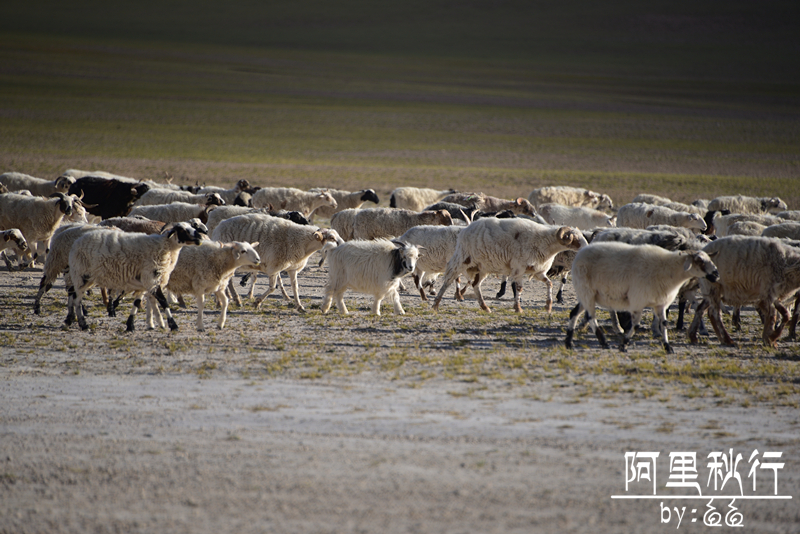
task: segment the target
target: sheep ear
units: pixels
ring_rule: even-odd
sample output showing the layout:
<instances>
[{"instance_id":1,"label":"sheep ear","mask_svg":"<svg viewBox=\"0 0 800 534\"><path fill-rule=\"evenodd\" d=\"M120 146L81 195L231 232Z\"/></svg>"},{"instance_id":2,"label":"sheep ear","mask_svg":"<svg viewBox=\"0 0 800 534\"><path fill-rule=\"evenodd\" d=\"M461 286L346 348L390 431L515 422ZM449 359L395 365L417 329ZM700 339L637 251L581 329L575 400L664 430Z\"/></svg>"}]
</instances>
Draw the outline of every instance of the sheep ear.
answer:
<instances>
[{"instance_id":1,"label":"sheep ear","mask_svg":"<svg viewBox=\"0 0 800 534\"><path fill-rule=\"evenodd\" d=\"M557 232L557 238L561 243L566 244L573 242L572 228L565 226L560 228Z\"/></svg>"},{"instance_id":2,"label":"sheep ear","mask_svg":"<svg viewBox=\"0 0 800 534\"><path fill-rule=\"evenodd\" d=\"M257 241L249 244L254 248L256 248L259 244L259 242Z\"/></svg>"},{"instance_id":3,"label":"sheep ear","mask_svg":"<svg viewBox=\"0 0 800 534\"><path fill-rule=\"evenodd\" d=\"M313 234L315 238L316 239L321 242L324 241L324 237L322 233L319 231L317 231Z\"/></svg>"},{"instance_id":4,"label":"sheep ear","mask_svg":"<svg viewBox=\"0 0 800 534\"><path fill-rule=\"evenodd\" d=\"M521 206L524 204L524 200L522 197L518 197L516 200L516 204L519 206Z\"/></svg>"},{"instance_id":5,"label":"sheep ear","mask_svg":"<svg viewBox=\"0 0 800 534\"><path fill-rule=\"evenodd\" d=\"M706 254L710 257L708 258L712 259L712 260L718 256L720 252L721 251L717 250Z\"/></svg>"},{"instance_id":6,"label":"sheep ear","mask_svg":"<svg viewBox=\"0 0 800 534\"><path fill-rule=\"evenodd\" d=\"M391 243L395 244L398 248L404 248L408 245L407 244L401 241L397 240L391 240Z\"/></svg>"},{"instance_id":7,"label":"sheep ear","mask_svg":"<svg viewBox=\"0 0 800 534\"><path fill-rule=\"evenodd\" d=\"M687 255L684 264L684 271L688 271L692 268L693 259L691 255Z\"/></svg>"},{"instance_id":8,"label":"sheep ear","mask_svg":"<svg viewBox=\"0 0 800 534\"><path fill-rule=\"evenodd\" d=\"M652 210L648 210L645 214L646 217L649 218L653 215L654 211L654 210L650 209Z\"/></svg>"},{"instance_id":9,"label":"sheep ear","mask_svg":"<svg viewBox=\"0 0 800 534\"><path fill-rule=\"evenodd\" d=\"M5 234L3 235L4 241L8 241L10 240L10 236L9 234Z\"/></svg>"}]
</instances>

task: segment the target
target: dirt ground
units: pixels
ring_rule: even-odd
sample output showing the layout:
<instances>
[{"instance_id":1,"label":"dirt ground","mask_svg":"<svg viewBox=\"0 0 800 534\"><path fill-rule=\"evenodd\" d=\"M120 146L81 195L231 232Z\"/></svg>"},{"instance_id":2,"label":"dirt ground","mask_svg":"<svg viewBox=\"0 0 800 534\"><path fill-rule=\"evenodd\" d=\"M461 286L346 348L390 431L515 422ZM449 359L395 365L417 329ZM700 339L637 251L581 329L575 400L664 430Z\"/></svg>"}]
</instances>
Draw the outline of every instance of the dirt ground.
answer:
<instances>
[{"instance_id":1,"label":"dirt ground","mask_svg":"<svg viewBox=\"0 0 800 534\"><path fill-rule=\"evenodd\" d=\"M180 331L145 330L144 313L137 316L137 332L125 334L126 302L117 318L105 317L96 291L90 299L90 331L62 330L64 293L61 281L45 297L41 317L31 313L41 269L0 275L0 532L599 532L654 532L677 528L679 510L671 511L667 526L663 507L687 507L679 528L700 531L712 495L740 493L735 476L722 491L713 491L708 455L716 451L743 455L737 469L743 495L767 497L773 493L773 470L757 468L757 491L752 491L751 453L780 452L784 466L777 470L777 494L793 499L736 499L746 532L797 532L799 523L800 453L797 374L800 355L795 342L782 341L777 350L760 347L758 317L747 308L738 348L720 348L713 336L692 347L681 332L671 333L677 354L668 357L644 330L628 353L600 350L589 332L579 334L576 351L563 350L563 326L575 300L570 285L552 314L542 312L543 285L528 286L522 315L512 313L509 297L492 303L494 314L480 312L473 298L461 304L446 298L437 315L411 291L401 296L408 315L396 318L387 305L381 318L368 315L369 299L347 293L350 317L319 313L326 268L310 265L300 276L301 296L309 312L301 315L279 296L269 297L261 310L232 308L225 331L215 329L217 308L207 308L205 333L194 330L195 307L174 312ZM612 499L612 495L652 495L650 481L633 481L627 493L625 452L659 451L656 473L657 499ZM698 493L693 489L670 487L670 452L696 452L697 481L706 500L674 499ZM725 521L731 499L711 501ZM485 294L494 295L498 283L487 280Z\"/></svg>"}]
</instances>

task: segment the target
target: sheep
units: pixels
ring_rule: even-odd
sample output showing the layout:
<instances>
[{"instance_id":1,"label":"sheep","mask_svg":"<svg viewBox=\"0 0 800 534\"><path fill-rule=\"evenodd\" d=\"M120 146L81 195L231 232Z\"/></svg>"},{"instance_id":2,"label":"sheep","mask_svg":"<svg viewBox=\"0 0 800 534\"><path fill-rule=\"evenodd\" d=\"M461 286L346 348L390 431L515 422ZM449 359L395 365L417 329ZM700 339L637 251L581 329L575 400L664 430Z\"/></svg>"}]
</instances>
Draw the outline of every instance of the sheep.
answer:
<instances>
[{"instance_id":1,"label":"sheep","mask_svg":"<svg viewBox=\"0 0 800 534\"><path fill-rule=\"evenodd\" d=\"M260 257L254 247L258 246L258 242L252 243L234 242L225 244L206 242L197 247L185 247L181 249L178 260L166 286L169 291L176 294L190 293L194 295L198 308L198 314L196 327L198 331L203 331L204 296L209 293L215 293L220 307L219 329L223 329L226 321L228 302L225 290L236 269L240 267L257 267L260 262Z\"/></svg>"},{"instance_id":2,"label":"sheep","mask_svg":"<svg viewBox=\"0 0 800 534\"><path fill-rule=\"evenodd\" d=\"M152 180L143 180L115 174L103 171L87 171L72 169L68 169L61 175L67 177L72 177L77 180L83 178L89 177L116 181L134 185L145 184L150 188L155 189L163 189L187 191L195 193L201 188L196 186L181 186L171 183L172 177L169 173L165 172L166 182L156 182Z\"/></svg>"},{"instance_id":3,"label":"sheep","mask_svg":"<svg viewBox=\"0 0 800 534\"><path fill-rule=\"evenodd\" d=\"M4 185L5 184L0 183L0 194L4 194L9 192L8 188Z\"/></svg>"},{"instance_id":4,"label":"sheep","mask_svg":"<svg viewBox=\"0 0 800 534\"><path fill-rule=\"evenodd\" d=\"M787 222L770 226L764 228L761 235L764 237L786 238L794 240L800 240L800 222Z\"/></svg>"},{"instance_id":5,"label":"sheep","mask_svg":"<svg viewBox=\"0 0 800 534\"><path fill-rule=\"evenodd\" d=\"M613 203L611 198L607 195L588 190L582 188L566 186L549 186L535 189L529 196L529 201L536 207L545 203L554 203L571 206L579 206L588 207L600 210L605 209L613 209Z\"/></svg>"},{"instance_id":6,"label":"sheep","mask_svg":"<svg viewBox=\"0 0 800 534\"><path fill-rule=\"evenodd\" d=\"M70 277L74 293L72 308L77 316L78 324L82 330L89 329L81 305L84 293L88 288L97 285L145 296L153 309L157 300L162 312L166 314L170 330L179 329L172 316L163 291L178 260L180 249L188 245L199 245L201 241L199 233L187 223L178 223L166 234L147 235L108 231L90 232L77 239L70 250L69 259ZM126 324L126 331L134 331L134 318L138 307L135 302ZM153 329L152 314L148 312L148 328Z\"/></svg>"},{"instance_id":7,"label":"sheep","mask_svg":"<svg viewBox=\"0 0 800 534\"><path fill-rule=\"evenodd\" d=\"M455 189L441 190L436 190L428 188L405 187L401 187L393 190L390 194L390 208L408 209L414 211L422 211L424 207L439 201L448 195L456 193Z\"/></svg>"},{"instance_id":8,"label":"sheep","mask_svg":"<svg viewBox=\"0 0 800 534\"><path fill-rule=\"evenodd\" d=\"M222 206L216 208L209 213L207 224L209 231L213 232L217 225L224 220L233 217L250 213L259 213L289 220L297 224L308 225L311 223L300 212L283 210L273 211L270 206L264 208L258 209L239 206Z\"/></svg>"},{"instance_id":9,"label":"sheep","mask_svg":"<svg viewBox=\"0 0 800 534\"><path fill-rule=\"evenodd\" d=\"M200 194L193 194L189 192L163 189L150 189L135 202L133 206L142 206L163 205L178 202L198 205L203 206L221 206L225 205L225 201L218 193L212 192Z\"/></svg>"},{"instance_id":10,"label":"sheep","mask_svg":"<svg viewBox=\"0 0 800 534\"><path fill-rule=\"evenodd\" d=\"M445 272L448 261L455 251L458 235L465 227L457 226L423 225L412 227L401 236L397 241L417 246L419 250L419 256L412 274L417 288L423 301L428 301L422 282L425 278ZM456 298L460 298L460 291L457 283L456 292Z\"/></svg>"},{"instance_id":11,"label":"sheep","mask_svg":"<svg viewBox=\"0 0 800 534\"><path fill-rule=\"evenodd\" d=\"M617 213L617 226L643 229L649 226L660 224L698 229L700 231L704 231L708 228L702 217L694 213L679 212L666 208L643 203L632 203L621 206Z\"/></svg>"},{"instance_id":12,"label":"sheep","mask_svg":"<svg viewBox=\"0 0 800 534\"><path fill-rule=\"evenodd\" d=\"M723 302L737 308L754 302L764 324L762 338L764 345L775 347L784 327L789 320L788 310L780 303L800 289L800 251L773 238L745 236L728 236L709 243L702 250L713 257L720 274L719 280L715 282L700 280L700 288L703 300L698 306L689 331L689 338L692 343L697 343L697 332L703 313L708 309L708 315L720 343L724 345L734 345L722 322L720 314ZM776 327L776 310L781 314L782 322Z\"/></svg>"},{"instance_id":13,"label":"sheep","mask_svg":"<svg viewBox=\"0 0 800 534\"><path fill-rule=\"evenodd\" d=\"M196 193L199 194L216 193L225 201L225 205L232 205L239 194L251 188L249 181L245 179L240 179L232 189L226 189L215 186L208 186L198 189Z\"/></svg>"},{"instance_id":14,"label":"sheep","mask_svg":"<svg viewBox=\"0 0 800 534\"><path fill-rule=\"evenodd\" d=\"M213 204L205 206L201 205L182 202L175 202L168 204L161 204L134 206L128 215L129 217L141 216L151 220L163 221L164 223L186 221L193 218L197 218L205 224L209 218L209 213L217 207Z\"/></svg>"},{"instance_id":15,"label":"sheep","mask_svg":"<svg viewBox=\"0 0 800 534\"><path fill-rule=\"evenodd\" d=\"M61 193L55 193L52 198L45 198L7 193L0 196L0 230L19 229L27 243L31 244L37 241L49 242L50 238L65 216L72 216L75 204L75 198ZM35 262L39 255L32 255L29 247L24 257Z\"/></svg>"},{"instance_id":16,"label":"sheep","mask_svg":"<svg viewBox=\"0 0 800 534\"><path fill-rule=\"evenodd\" d=\"M314 217L318 216L329 219L336 213L345 209L358 209L366 202L379 203L379 198L373 189L367 189L354 192L333 189L313 188L308 192L323 192L328 191L335 200L337 204L335 208L324 205L317 208L313 213L311 218L312 222Z\"/></svg>"},{"instance_id":17,"label":"sheep","mask_svg":"<svg viewBox=\"0 0 800 534\"><path fill-rule=\"evenodd\" d=\"M331 228L337 231L337 232L344 241L351 241L354 237L354 223L356 215L362 210L359 209L346 209L333 215L330 220Z\"/></svg>"},{"instance_id":18,"label":"sheep","mask_svg":"<svg viewBox=\"0 0 800 534\"><path fill-rule=\"evenodd\" d=\"M765 226L769 226L784 223L784 219L770 215L762 214L753 214L731 213L731 214L719 216L714 219L714 223L717 237L724 237L728 235L729 227L734 224L740 222L754 222Z\"/></svg>"},{"instance_id":19,"label":"sheep","mask_svg":"<svg viewBox=\"0 0 800 534\"><path fill-rule=\"evenodd\" d=\"M458 275L466 272L471 280L481 308L487 312L491 311L484 301L480 291L480 284L490 274L507 275L517 284L514 307L515 311L522 312L520 303L522 283L526 276L531 276L545 283L549 289L545 308L549 313L552 309L552 284L546 275L557 253L566 250L577 250L588 243L580 231L573 228L542 225L523 218L506 219L484 218L472 223L459 234L455 252L448 262L443 283L434 302L433 309L437 311L444 292Z\"/></svg>"},{"instance_id":20,"label":"sheep","mask_svg":"<svg viewBox=\"0 0 800 534\"><path fill-rule=\"evenodd\" d=\"M800 221L800 210L790 210L786 211L782 211L775 214L776 216L786 220L795 221Z\"/></svg>"},{"instance_id":21,"label":"sheep","mask_svg":"<svg viewBox=\"0 0 800 534\"><path fill-rule=\"evenodd\" d=\"M708 209L714 211L725 209L730 210L731 213L752 214L764 214L772 212L779 212L788 209L786 203L777 197L752 197L739 195L737 196L724 196L713 199L709 204Z\"/></svg>"},{"instance_id":22,"label":"sheep","mask_svg":"<svg viewBox=\"0 0 800 534\"><path fill-rule=\"evenodd\" d=\"M603 212L591 208L567 206L551 203L538 205L539 212L548 224L555 225L576 227L582 230L588 230L601 227L613 227L615 223L615 217L610 216Z\"/></svg>"},{"instance_id":23,"label":"sheep","mask_svg":"<svg viewBox=\"0 0 800 534\"><path fill-rule=\"evenodd\" d=\"M318 208L322 206L327 206L334 209L339 205L329 191L313 192L308 192L293 188L276 188L271 187L259 189L252 197L253 208L263 208L270 205L279 209L284 209L290 211L299 211L307 218Z\"/></svg>"},{"instance_id":24,"label":"sheep","mask_svg":"<svg viewBox=\"0 0 800 534\"><path fill-rule=\"evenodd\" d=\"M261 214L253 213L230 218L220 223L212 233L213 240L225 242L236 241L261 243L256 249L261 258L261 264L252 270L264 273L270 277L269 286L266 292L256 300L256 309L260 308L262 302L275 288L282 270L288 272L294 294L294 303L299 311L306 312L300 300L297 274L305 267L309 257L327 242L344 243L334 230L322 229L312 226L299 225L290 221Z\"/></svg>"},{"instance_id":25,"label":"sheep","mask_svg":"<svg viewBox=\"0 0 800 534\"><path fill-rule=\"evenodd\" d=\"M664 206L673 202L671 199L664 197L652 194L647 194L641 193L636 196L630 203L643 203L660 206Z\"/></svg>"},{"instance_id":26,"label":"sheep","mask_svg":"<svg viewBox=\"0 0 800 534\"><path fill-rule=\"evenodd\" d=\"M23 235L17 228L1 231L0 234L1 238L0 243L0 251L3 251L8 248L12 249L19 257L27 253L28 247L27 243ZM9 271L13 269L12 264L6 256L4 251L1 255Z\"/></svg>"},{"instance_id":27,"label":"sheep","mask_svg":"<svg viewBox=\"0 0 800 534\"><path fill-rule=\"evenodd\" d=\"M451 226L453 222L449 213L443 210L418 212L403 209L391 208L374 208L360 210L356 213L353 223L353 238L366 240L378 238L396 237L401 235L412 227L422 225L436 225Z\"/></svg>"},{"instance_id":28,"label":"sheep","mask_svg":"<svg viewBox=\"0 0 800 534\"><path fill-rule=\"evenodd\" d=\"M483 212L500 212L505 210L509 210L518 215L536 216L536 212L534 206L527 200L521 197L514 200L507 200L486 195L482 193L454 193L443 198L441 201L458 204L467 207L475 206L476 209Z\"/></svg>"},{"instance_id":29,"label":"sheep","mask_svg":"<svg viewBox=\"0 0 800 534\"><path fill-rule=\"evenodd\" d=\"M624 311L632 313L632 320L625 330L620 349L624 352L633 335L634 327L640 320L645 307L651 307L658 320L664 350L668 353L675 353L669 343L667 333L666 309L673 301L685 282L696 277L704 277L713 282L719 278L718 270L707 253L701 251L693 252L668 251L654 245L630 245L625 243L605 242L595 243L578 252L573 263L572 277L578 303L570 313L565 342L566 349L571 349L577 320L583 310L588 311L588 318L583 319L581 327L587 322L603 348L608 348L605 337L596 320L595 309L597 305L616 311Z\"/></svg>"},{"instance_id":30,"label":"sheep","mask_svg":"<svg viewBox=\"0 0 800 534\"><path fill-rule=\"evenodd\" d=\"M709 210L704 208L692 205L679 202L670 202L661 206L663 207L671 209L675 211L693 213L697 214L703 217L705 217Z\"/></svg>"},{"instance_id":31,"label":"sheep","mask_svg":"<svg viewBox=\"0 0 800 534\"><path fill-rule=\"evenodd\" d=\"M405 313L400 301L398 290L400 278L414 270L420 252L416 246L395 240L377 239L370 241L351 241L340 245L327 253L329 267L328 281L325 287L325 294L321 310L323 314L327 313L334 299L339 313L345 315L349 313L343 299L344 292L349 289L359 292L373 295L372 313L379 315L381 302L387 297L391 298L395 314L404 315Z\"/></svg>"},{"instance_id":32,"label":"sheep","mask_svg":"<svg viewBox=\"0 0 800 534\"><path fill-rule=\"evenodd\" d=\"M76 178L75 183L70 186L69 194L78 196L87 206L87 211L92 214L103 219L126 216L137 199L143 195L150 189L149 185L142 183L133 183L93 176Z\"/></svg>"},{"instance_id":33,"label":"sheep","mask_svg":"<svg viewBox=\"0 0 800 534\"><path fill-rule=\"evenodd\" d=\"M768 227L766 226L754 221L738 221L728 226L727 235L738 235L761 236L763 231Z\"/></svg>"},{"instance_id":34,"label":"sheep","mask_svg":"<svg viewBox=\"0 0 800 534\"><path fill-rule=\"evenodd\" d=\"M432 211L445 210L450 214L453 221L460 220L468 224L472 221L473 215L479 211L474 204L469 206L464 206L460 204L445 202L438 202L426 207L421 211Z\"/></svg>"},{"instance_id":35,"label":"sheep","mask_svg":"<svg viewBox=\"0 0 800 534\"><path fill-rule=\"evenodd\" d=\"M52 181L47 180L15 172L11 172L0 175L0 182L10 191L28 190L34 196L48 197L55 193L68 193L71 185L75 183L75 179L71 177L61 176Z\"/></svg>"}]
</instances>

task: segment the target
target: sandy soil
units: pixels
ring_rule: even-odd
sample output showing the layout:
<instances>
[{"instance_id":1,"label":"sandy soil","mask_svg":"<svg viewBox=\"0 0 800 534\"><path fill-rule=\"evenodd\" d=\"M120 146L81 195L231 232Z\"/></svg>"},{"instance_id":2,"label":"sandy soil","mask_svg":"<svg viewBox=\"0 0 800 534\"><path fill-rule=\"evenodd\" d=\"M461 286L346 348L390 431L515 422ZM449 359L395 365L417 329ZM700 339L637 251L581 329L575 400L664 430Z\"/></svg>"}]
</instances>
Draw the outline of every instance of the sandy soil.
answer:
<instances>
[{"instance_id":1,"label":"sandy soil","mask_svg":"<svg viewBox=\"0 0 800 534\"><path fill-rule=\"evenodd\" d=\"M40 270L0 274L0 532L654 532L678 526L674 511L669 526L661 524L660 505L688 508L680 529L701 530L707 500L668 499L669 494L688 495L694 491L667 488L670 452L695 451L702 494L721 494L707 487L709 452L733 450L744 457L738 467L744 495L770 495L772 471L758 471L758 491L752 492L748 460L752 452L781 451L785 467L778 471L778 493L795 497L790 500L736 500L747 532L797 532L800 446L796 380L798 353L794 343L782 342L779 350L765 350L755 342L758 319L747 309L738 349L718 349L715 338L695 347L673 335L677 355L668 358L644 331L629 354L598 350L595 339L584 332L574 353L561 349L565 316L575 301L570 289L551 317L541 311L542 288L530 286L523 315L512 314L509 300L495 301L493 315L478 312L476 303L445 300L437 316L415 294L403 294L406 317L369 317L367 299L347 294L352 317L322 316L318 309L326 270L311 266L301 277L301 295L310 312L301 316L279 297L268 299L262 311L232 309L226 330L214 330L215 307L206 316L207 333L194 331L195 309L176 311L179 332L145 331L142 313L133 334L123 333L128 303L117 318L104 317L95 292L88 331L61 330L63 290L60 282L45 298L42 317L30 313ZM658 500L614 500L610 496L625 494L626 451L658 451ZM689 369L682 376L647 372L673 363ZM709 379L708 361L739 365ZM647 481L633 484L628 494L653 493ZM712 502L726 516L729 499Z\"/></svg>"}]
</instances>

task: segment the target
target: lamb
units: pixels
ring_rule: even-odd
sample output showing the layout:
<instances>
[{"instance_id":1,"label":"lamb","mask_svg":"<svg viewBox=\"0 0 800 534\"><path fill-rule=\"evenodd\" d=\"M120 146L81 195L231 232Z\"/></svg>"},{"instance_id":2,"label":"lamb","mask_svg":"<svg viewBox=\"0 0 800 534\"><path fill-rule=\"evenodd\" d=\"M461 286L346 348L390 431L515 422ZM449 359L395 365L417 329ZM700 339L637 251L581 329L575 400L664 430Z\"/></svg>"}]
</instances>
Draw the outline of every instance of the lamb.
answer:
<instances>
[{"instance_id":1,"label":"lamb","mask_svg":"<svg viewBox=\"0 0 800 534\"><path fill-rule=\"evenodd\" d=\"M318 216L329 219L336 213L346 209L358 209L366 202L379 203L379 198L373 189L367 189L354 192L332 189L313 188L308 191L313 192L323 192L328 191L335 200L337 204L335 208L325 205L321 206L314 210L312 218Z\"/></svg>"},{"instance_id":2,"label":"lamb","mask_svg":"<svg viewBox=\"0 0 800 534\"><path fill-rule=\"evenodd\" d=\"M359 210L356 214L353 223L353 238L367 240L378 238L396 237L401 235L414 226L425 225L438 225L449 226L453 224L452 218L448 212L442 210L433 212L426 211L422 212L393 208L375 208Z\"/></svg>"},{"instance_id":3,"label":"lamb","mask_svg":"<svg viewBox=\"0 0 800 534\"><path fill-rule=\"evenodd\" d=\"M11 193L0 195L0 230L19 229L28 244L40 241L48 243L55 230L61 223L64 217L72 215L75 204L75 198L58 192L51 198L36 197ZM24 257L35 262L38 256L32 255L29 247Z\"/></svg>"},{"instance_id":4,"label":"lamb","mask_svg":"<svg viewBox=\"0 0 800 534\"><path fill-rule=\"evenodd\" d=\"M731 213L731 214L719 216L714 219L714 223L717 237L724 237L728 235L730 226L738 222L755 222L764 226L769 226L785 222L784 219L770 215L762 214L753 214Z\"/></svg>"},{"instance_id":5,"label":"lamb","mask_svg":"<svg viewBox=\"0 0 800 534\"><path fill-rule=\"evenodd\" d=\"M219 194L214 192L198 194L193 194L186 191L179 191L163 189L150 189L135 202L133 206L142 206L163 205L178 202L198 205L203 206L222 206L226 203Z\"/></svg>"},{"instance_id":6,"label":"lamb","mask_svg":"<svg viewBox=\"0 0 800 534\"><path fill-rule=\"evenodd\" d=\"M240 215L251 213L259 213L289 220L297 224L306 225L311 223L300 212L283 210L275 211L271 210L269 206L265 208L258 209L239 206L222 206L216 208L209 213L207 224L209 231L213 232L217 225L224 220Z\"/></svg>"},{"instance_id":7,"label":"lamb","mask_svg":"<svg viewBox=\"0 0 800 534\"><path fill-rule=\"evenodd\" d=\"M615 217L610 216L603 212L591 208L567 206L551 203L538 205L539 212L548 224L555 225L576 227L582 230L588 230L601 227L613 227L615 223Z\"/></svg>"},{"instance_id":8,"label":"lamb","mask_svg":"<svg viewBox=\"0 0 800 534\"><path fill-rule=\"evenodd\" d=\"M270 278L268 290L256 300L256 309L260 308L261 303L275 288L282 270L288 272L294 294L294 304L303 313L305 309L300 301L297 275L306 265L309 257L327 242L344 243L334 230L299 225L290 221L261 214L254 213L234 217L221 222L213 231L212 236L215 241L228 242L232 241L259 242L259 246L255 247L261 259L261 264L254 270L265 273Z\"/></svg>"},{"instance_id":9,"label":"lamb","mask_svg":"<svg viewBox=\"0 0 800 534\"><path fill-rule=\"evenodd\" d=\"M786 238L794 240L800 240L800 222L785 222L785 223L769 226L764 228L761 235L764 237Z\"/></svg>"},{"instance_id":10,"label":"lamb","mask_svg":"<svg viewBox=\"0 0 800 534\"><path fill-rule=\"evenodd\" d=\"M275 208L301 212L307 218L317 209L322 206L327 206L334 209L338 206L337 202L334 198L328 191L316 192L308 192L293 188L277 188L269 187L260 189L252 196L253 207L258 208L263 208L270 205Z\"/></svg>"},{"instance_id":11,"label":"lamb","mask_svg":"<svg viewBox=\"0 0 800 534\"><path fill-rule=\"evenodd\" d=\"M166 286L168 290L176 294L190 293L194 295L198 306L197 331L203 331L204 296L209 293L215 293L220 307L219 329L223 329L226 321L228 305L228 299L224 291L236 269L240 267L257 267L260 262L260 257L254 247L258 246L259 242L251 243L235 242L225 244L206 242L200 246L182 248L178 260Z\"/></svg>"},{"instance_id":12,"label":"lamb","mask_svg":"<svg viewBox=\"0 0 800 534\"><path fill-rule=\"evenodd\" d=\"M515 214L533 217L537 215L534 206L528 201L522 198L514 200L507 200L486 195L482 193L454 193L443 198L441 201L458 204L467 207L473 206L478 210L482 212L500 212L506 210L510 210Z\"/></svg>"},{"instance_id":13,"label":"lamb","mask_svg":"<svg viewBox=\"0 0 800 534\"><path fill-rule=\"evenodd\" d=\"M534 190L529 197L529 201L536 207L545 203L555 203L570 206L581 206L588 207L600 210L605 209L613 209L613 204L612 199L607 195L581 188L566 186L548 186Z\"/></svg>"},{"instance_id":14,"label":"lamb","mask_svg":"<svg viewBox=\"0 0 800 534\"><path fill-rule=\"evenodd\" d=\"M226 205L233 205L235 200L239 194L251 188L249 181L245 179L240 179L233 188L229 189L213 186L208 186L200 188L197 192L197 194L217 193L224 201Z\"/></svg>"},{"instance_id":15,"label":"lamb","mask_svg":"<svg viewBox=\"0 0 800 534\"><path fill-rule=\"evenodd\" d=\"M17 255L21 256L27 253L28 247L27 243L21 232L17 229L11 229L0 232L1 239L0 240L0 251L3 251L8 248L12 249ZM8 270L11 271L12 267L4 252L0 255L6 263Z\"/></svg>"},{"instance_id":16,"label":"lamb","mask_svg":"<svg viewBox=\"0 0 800 534\"><path fill-rule=\"evenodd\" d=\"M89 329L81 305L84 293L88 288L97 285L146 296L151 306L148 311L154 308L156 299L167 318L170 329L174 331L178 328L172 316L163 291L178 260L180 249L187 245L199 245L201 241L199 233L186 223L178 223L166 234L147 235L108 231L90 232L77 239L70 250L69 259L70 276L75 293L72 308L76 314L80 328L84 330ZM126 331L134 331L134 319L137 309L135 302L126 324ZM148 312L148 327L153 329L152 314Z\"/></svg>"},{"instance_id":17,"label":"lamb","mask_svg":"<svg viewBox=\"0 0 800 534\"><path fill-rule=\"evenodd\" d=\"M87 206L87 211L92 214L103 219L126 216L136 200L147 192L151 188L147 184L126 182L114 179L109 179L93 176L78 178L69 190L69 195L77 195Z\"/></svg>"},{"instance_id":18,"label":"lamb","mask_svg":"<svg viewBox=\"0 0 800 534\"><path fill-rule=\"evenodd\" d=\"M422 225L411 228L400 237L397 241L417 246L419 250L419 256L412 274L417 288L423 301L427 301L424 286L421 282L427 277L445 272L448 261L455 251L458 235L465 227L456 226ZM456 291L457 298L460 298L460 291L457 284Z\"/></svg>"},{"instance_id":19,"label":"lamb","mask_svg":"<svg viewBox=\"0 0 800 534\"><path fill-rule=\"evenodd\" d=\"M491 311L484 301L480 291L480 284L490 274L507 275L517 286L514 307L515 311L522 312L520 303L522 283L527 276L531 276L545 283L549 289L545 308L549 313L552 308L552 284L546 275L552 264L556 254L565 250L577 250L588 244L581 232L575 228L546 226L521 218L506 219L484 218L472 223L459 234L455 252L448 262L443 284L436 296L432 309L437 310L443 294L459 274L466 273L472 281L481 308L487 312Z\"/></svg>"},{"instance_id":20,"label":"lamb","mask_svg":"<svg viewBox=\"0 0 800 534\"><path fill-rule=\"evenodd\" d=\"M181 202L174 202L170 204L162 204L134 206L130 211L129 216L141 216L151 220L162 221L166 223L171 222L179 222L186 221L190 219L197 218L205 224L209 219L209 213L218 207L214 204L204 206L196 204Z\"/></svg>"},{"instance_id":21,"label":"lamb","mask_svg":"<svg viewBox=\"0 0 800 534\"><path fill-rule=\"evenodd\" d=\"M675 298L685 282L695 277L704 277L714 282L720 277L717 269L706 252L672 252L653 245L630 245L623 243L593 243L578 253L573 263L573 284L579 302L570 313L565 342L566 349L571 349L576 322L584 309L588 312L588 318L584 318L583 323L587 322L603 348L608 348L605 337L596 320L595 307L599 305L614 311L624 311L632 313L632 321L626 328L620 349L624 351L631 338L645 307L651 307L659 322L663 346L666 353L675 353L668 341L667 330L666 309Z\"/></svg>"},{"instance_id":22,"label":"lamb","mask_svg":"<svg viewBox=\"0 0 800 534\"><path fill-rule=\"evenodd\" d=\"M715 198L709 203L708 210L715 211L726 209L732 213L751 214L764 214L772 212L779 212L787 209L787 204L777 197L752 197L739 195L737 196L724 196Z\"/></svg>"},{"instance_id":23,"label":"lamb","mask_svg":"<svg viewBox=\"0 0 800 534\"><path fill-rule=\"evenodd\" d=\"M405 314L397 291L400 279L403 275L413 272L420 252L416 246L398 241L391 241L384 239L377 239L372 241L351 241L340 245L327 253L329 268L328 281L325 287L325 294L321 310L323 314L327 313L334 299L340 314L345 315L349 313L343 299L344 292L349 289L374 296L372 312L379 316L381 302L387 297L391 298L395 314Z\"/></svg>"},{"instance_id":24,"label":"lamb","mask_svg":"<svg viewBox=\"0 0 800 534\"><path fill-rule=\"evenodd\" d=\"M414 211L422 211L424 207L439 201L448 195L456 193L455 189L441 190L436 190L428 188L405 187L401 187L393 190L390 195L390 208L406 209Z\"/></svg>"},{"instance_id":25,"label":"lamb","mask_svg":"<svg viewBox=\"0 0 800 534\"><path fill-rule=\"evenodd\" d=\"M29 191L35 196L48 197L56 193L68 193L71 185L75 183L75 179L71 177L60 176L54 180L50 181L20 173L12 172L0 174L0 182L6 187L8 191L16 191L25 190Z\"/></svg>"},{"instance_id":26,"label":"lamb","mask_svg":"<svg viewBox=\"0 0 800 534\"><path fill-rule=\"evenodd\" d=\"M632 203L621 206L617 213L617 226L643 229L651 225L664 224L674 226L692 228L697 229L702 232L706 230L707 226L703 218L694 213L678 212L664 207L651 205L643 203Z\"/></svg>"},{"instance_id":27,"label":"lamb","mask_svg":"<svg viewBox=\"0 0 800 534\"><path fill-rule=\"evenodd\" d=\"M671 199L664 197L652 194L645 194L643 193L636 196L630 203L644 203L654 205L663 206L674 202Z\"/></svg>"},{"instance_id":28,"label":"lamb","mask_svg":"<svg viewBox=\"0 0 800 534\"><path fill-rule=\"evenodd\" d=\"M800 250L782 243L779 239L747 236L731 236L721 238L706 245L703 250L713 258L719 270L719 280L714 282L699 280L703 301L697 308L689 333L690 342L696 343L699 324L703 314L707 309L709 318L720 342L725 345L734 345L722 322L720 314L723 302L737 308L754 302L764 324L762 339L765 345L774 347L789 319L788 311L781 303L800 288ZM776 327L776 310L781 314L782 322Z\"/></svg>"}]
</instances>

